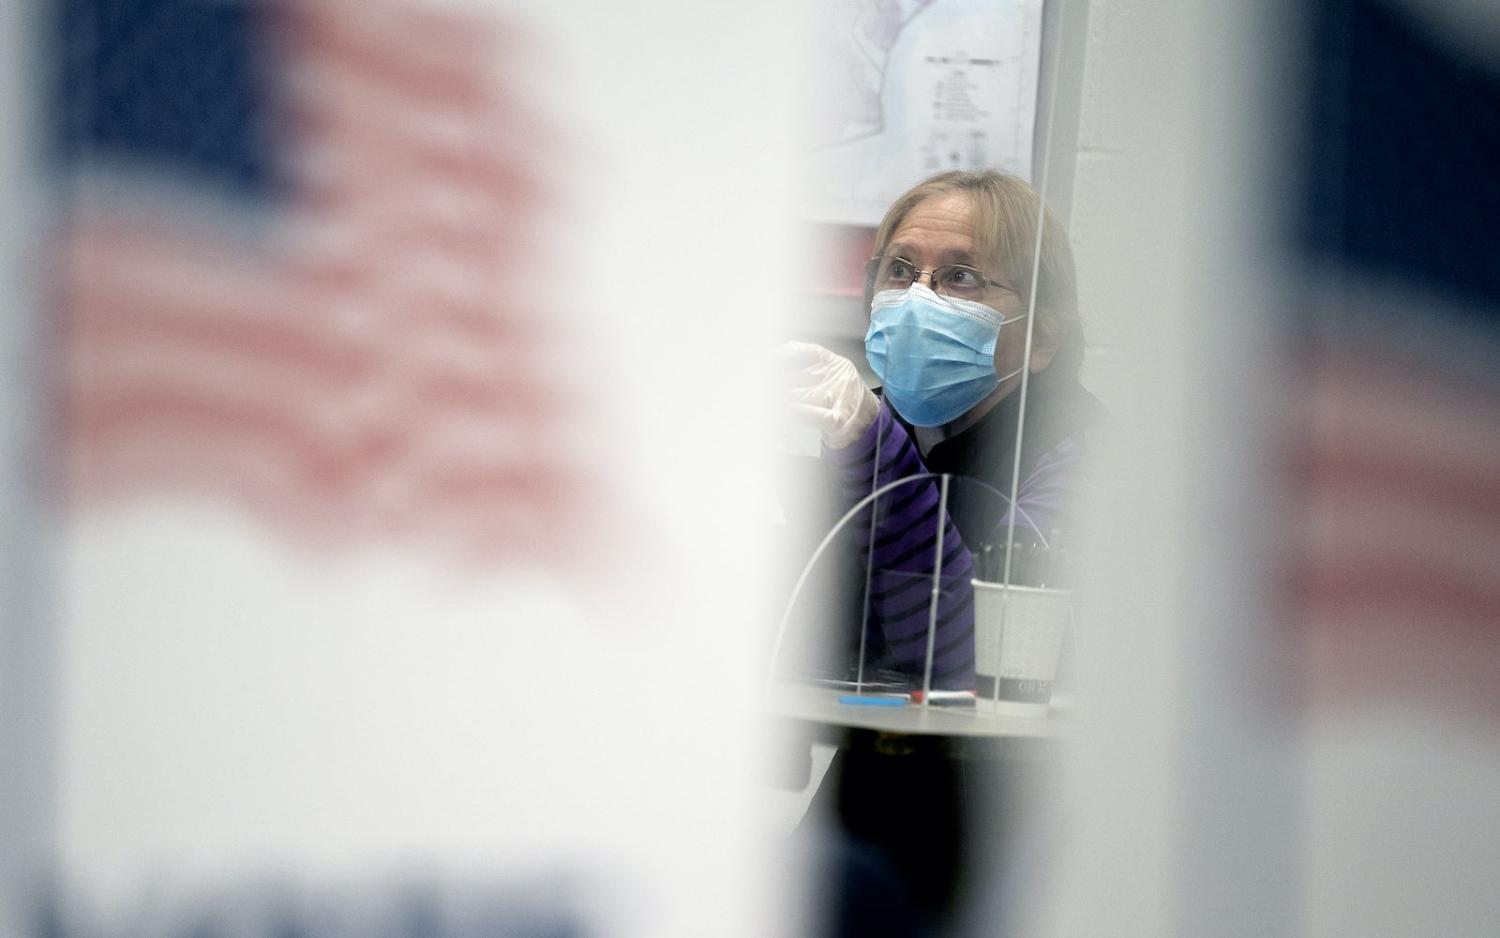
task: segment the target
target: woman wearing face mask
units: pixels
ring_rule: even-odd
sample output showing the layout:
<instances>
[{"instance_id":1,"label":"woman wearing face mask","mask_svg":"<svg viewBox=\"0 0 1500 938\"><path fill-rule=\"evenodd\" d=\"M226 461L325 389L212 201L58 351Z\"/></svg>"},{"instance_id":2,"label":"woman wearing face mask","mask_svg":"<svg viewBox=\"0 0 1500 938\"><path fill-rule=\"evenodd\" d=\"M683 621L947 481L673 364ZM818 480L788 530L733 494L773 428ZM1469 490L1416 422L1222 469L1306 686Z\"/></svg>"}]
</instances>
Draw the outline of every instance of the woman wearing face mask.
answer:
<instances>
[{"instance_id":1,"label":"woman wearing face mask","mask_svg":"<svg viewBox=\"0 0 1500 938\"><path fill-rule=\"evenodd\" d=\"M876 232L874 256L865 271L869 325L865 344L867 361L882 383L879 399L865 387L852 363L818 346L794 343L785 350L795 411L822 432L825 455L849 504L881 485L925 472L971 477L1009 495L1018 470L1016 528L1024 533L1067 531L1089 437L1104 419L1103 407L1076 381L1082 351L1072 259L1064 233L1025 182L1004 173L947 172L924 181L895 201ZM932 481L904 486L882 500L872 556L868 634L879 665L919 676L925 656L931 567L937 535L938 484ZM981 549L1005 542L1009 519L1003 502L981 486L957 484L950 487L933 675L934 687L968 689L974 686L972 592L967 585ZM1042 225L1039 263L1034 262L1039 217ZM1019 465L1016 461L1018 424L1022 430ZM870 534L863 530L860 547L868 548ZM1023 380L1026 419L1021 423ZM1035 312L1027 315L1035 289Z\"/></svg>"},{"instance_id":2,"label":"woman wearing face mask","mask_svg":"<svg viewBox=\"0 0 1500 938\"><path fill-rule=\"evenodd\" d=\"M1071 254L1064 234L1026 183L1000 172L949 172L927 179L894 202L878 229L866 280L868 364L882 382L879 398L865 387L853 363L818 346L795 343L783 350L795 413L822 431L823 453L847 508L882 485L928 472L971 477L1009 495L1017 478L1016 531L1068 532L1091 434L1104 423L1103 407L1076 381L1082 350ZM852 933L876 911L908 900L925 927L936 928L951 914L963 873L967 831L983 829L991 841L1006 834L984 807L989 795L1008 788L1005 763L956 765L933 739L912 736L898 755L873 738L855 735L839 754L810 812L810 825L836 823L841 861L833 862L839 933ZM939 484L931 479L901 487L882 498L873 533L868 511L858 532L860 553L869 552L868 614L852 620L864 624L870 662L921 681L925 664L934 550L939 532ZM949 487L932 677L934 688L974 689L973 587L976 557L988 543L1005 545L1010 519L1005 503L981 486L960 484ZM893 885L858 876L859 862L882 861L894 875Z\"/></svg>"}]
</instances>

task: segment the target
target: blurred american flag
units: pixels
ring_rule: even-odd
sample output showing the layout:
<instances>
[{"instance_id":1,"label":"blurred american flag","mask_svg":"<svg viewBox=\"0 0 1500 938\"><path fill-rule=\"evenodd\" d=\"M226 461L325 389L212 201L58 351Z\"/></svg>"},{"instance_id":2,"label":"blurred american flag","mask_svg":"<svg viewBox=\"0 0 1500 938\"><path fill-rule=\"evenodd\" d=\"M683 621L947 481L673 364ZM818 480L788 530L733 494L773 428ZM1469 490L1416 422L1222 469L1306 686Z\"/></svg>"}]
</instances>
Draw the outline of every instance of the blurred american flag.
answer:
<instances>
[{"instance_id":1,"label":"blurred american flag","mask_svg":"<svg viewBox=\"0 0 1500 938\"><path fill-rule=\"evenodd\" d=\"M1500 715L1500 368L1500 258L1495 231L1500 209L1500 70L1414 6L1377 0L1318 0L1306 147L1308 187L1301 242L1314 290L1296 331L1302 367L1293 448L1301 550L1293 556L1297 604L1313 696L1335 708L1379 701Z\"/></svg>"},{"instance_id":2,"label":"blurred american flag","mask_svg":"<svg viewBox=\"0 0 1500 938\"><path fill-rule=\"evenodd\" d=\"M416 538L483 555L541 558L567 550L586 485L570 440L576 437L571 388L557 375L565 343L546 304L547 161L556 157L557 140L528 104L525 78L507 70L516 37L496 18L407 3L306 0L58 0L60 82L53 100L64 186L58 290L63 438L69 499L83 508L140 496L185 497L238 506L283 535L325 543Z\"/></svg>"}]
</instances>

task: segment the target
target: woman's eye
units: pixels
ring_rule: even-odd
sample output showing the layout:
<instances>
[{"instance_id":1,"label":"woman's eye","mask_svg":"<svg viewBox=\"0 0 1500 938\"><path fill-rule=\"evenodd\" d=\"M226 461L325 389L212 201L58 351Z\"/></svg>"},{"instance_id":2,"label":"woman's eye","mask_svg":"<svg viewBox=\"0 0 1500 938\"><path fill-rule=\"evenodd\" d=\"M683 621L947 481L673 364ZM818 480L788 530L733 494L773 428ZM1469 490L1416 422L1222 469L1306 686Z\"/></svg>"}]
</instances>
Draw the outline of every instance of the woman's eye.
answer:
<instances>
[{"instance_id":1,"label":"woman's eye","mask_svg":"<svg viewBox=\"0 0 1500 938\"><path fill-rule=\"evenodd\" d=\"M885 279L890 282L901 281L910 281L914 275L914 271L910 265L902 261L893 261L888 268Z\"/></svg>"},{"instance_id":2,"label":"woman's eye","mask_svg":"<svg viewBox=\"0 0 1500 938\"><path fill-rule=\"evenodd\" d=\"M949 271L947 279L953 286L970 287L977 286L980 281L976 271L965 268L954 268Z\"/></svg>"}]
</instances>

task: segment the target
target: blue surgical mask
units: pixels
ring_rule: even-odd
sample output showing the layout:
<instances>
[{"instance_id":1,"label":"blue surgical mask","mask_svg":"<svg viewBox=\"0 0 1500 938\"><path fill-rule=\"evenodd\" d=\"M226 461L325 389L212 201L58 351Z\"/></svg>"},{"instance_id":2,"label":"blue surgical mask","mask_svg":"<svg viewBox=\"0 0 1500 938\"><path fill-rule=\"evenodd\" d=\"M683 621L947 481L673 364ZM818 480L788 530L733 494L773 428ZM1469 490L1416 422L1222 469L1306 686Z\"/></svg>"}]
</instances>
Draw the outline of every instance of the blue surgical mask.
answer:
<instances>
[{"instance_id":1,"label":"blue surgical mask","mask_svg":"<svg viewBox=\"0 0 1500 938\"><path fill-rule=\"evenodd\" d=\"M1001 378L994 368L994 353L1001 327L1007 321L1001 313L975 301L939 295L919 283L903 291L883 291L874 297L865 344L868 363L883 383L883 395L895 410L913 426L934 427L948 424L970 410L1020 369Z\"/></svg>"}]
</instances>

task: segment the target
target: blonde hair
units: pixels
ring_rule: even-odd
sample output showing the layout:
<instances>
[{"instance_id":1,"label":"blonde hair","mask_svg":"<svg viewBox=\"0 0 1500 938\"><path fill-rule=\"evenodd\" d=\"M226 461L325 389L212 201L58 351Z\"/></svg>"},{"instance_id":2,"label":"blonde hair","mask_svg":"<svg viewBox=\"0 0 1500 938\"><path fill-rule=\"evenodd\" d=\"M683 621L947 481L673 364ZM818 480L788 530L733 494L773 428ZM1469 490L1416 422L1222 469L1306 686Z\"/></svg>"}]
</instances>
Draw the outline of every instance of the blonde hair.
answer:
<instances>
[{"instance_id":1,"label":"blonde hair","mask_svg":"<svg viewBox=\"0 0 1500 938\"><path fill-rule=\"evenodd\" d=\"M983 271L1015 290L1025 302L1030 296L1038 215L1042 215L1041 261L1037 269L1035 340L1039 346L1056 349L1052 364L1075 375L1082 356L1082 335L1077 303L1074 263L1066 232L1030 186L1019 178L996 170L944 172L924 180L895 200L878 226L874 254L880 256L912 208L931 197L956 192L968 194L973 207L975 230L973 235L980 264L991 268Z\"/></svg>"}]
</instances>

